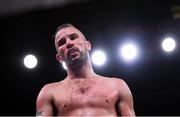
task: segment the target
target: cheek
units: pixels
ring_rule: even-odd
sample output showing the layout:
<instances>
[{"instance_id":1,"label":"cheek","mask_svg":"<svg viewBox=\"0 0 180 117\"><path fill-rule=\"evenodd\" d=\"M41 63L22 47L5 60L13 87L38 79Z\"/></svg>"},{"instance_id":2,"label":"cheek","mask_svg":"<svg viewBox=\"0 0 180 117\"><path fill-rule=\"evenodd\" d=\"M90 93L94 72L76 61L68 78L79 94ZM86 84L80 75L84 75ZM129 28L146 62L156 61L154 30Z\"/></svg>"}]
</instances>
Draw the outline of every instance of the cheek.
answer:
<instances>
[{"instance_id":1,"label":"cheek","mask_svg":"<svg viewBox=\"0 0 180 117\"><path fill-rule=\"evenodd\" d=\"M77 41L77 46L82 50L86 48L85 46L86 46L85 42L83 41Z\"/></svg>"},{"instance_id":2,"label":"cheek","mask_svg":"<svg viewBox=\"0 0 180 117\"><path fill-rule=\"evenodd\" d=\"M65 50L65 48L64 47L60 47L59 46L58 51L60 54L60 55L64 56Z\"/></svg>"}]
</instances>

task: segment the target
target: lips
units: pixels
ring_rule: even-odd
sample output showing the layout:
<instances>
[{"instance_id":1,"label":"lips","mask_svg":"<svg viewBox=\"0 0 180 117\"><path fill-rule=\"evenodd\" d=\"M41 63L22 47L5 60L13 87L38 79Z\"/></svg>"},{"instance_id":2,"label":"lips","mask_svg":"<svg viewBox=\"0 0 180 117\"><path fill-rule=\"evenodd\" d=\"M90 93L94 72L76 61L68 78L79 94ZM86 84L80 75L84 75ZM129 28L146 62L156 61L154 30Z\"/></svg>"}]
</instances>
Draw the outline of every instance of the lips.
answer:
<instances>
[{"instance_id":1,"label":"lips","mask_svg":"<svg viewBox=\"0 0 180 117\"><path fill-rule=\"evenodd\" d=\"M76 51L77 53L78 51L78 49L76 48L70 48L67 52L67 56L72 56L73 57Z\"/></svg>"}]
</instances>

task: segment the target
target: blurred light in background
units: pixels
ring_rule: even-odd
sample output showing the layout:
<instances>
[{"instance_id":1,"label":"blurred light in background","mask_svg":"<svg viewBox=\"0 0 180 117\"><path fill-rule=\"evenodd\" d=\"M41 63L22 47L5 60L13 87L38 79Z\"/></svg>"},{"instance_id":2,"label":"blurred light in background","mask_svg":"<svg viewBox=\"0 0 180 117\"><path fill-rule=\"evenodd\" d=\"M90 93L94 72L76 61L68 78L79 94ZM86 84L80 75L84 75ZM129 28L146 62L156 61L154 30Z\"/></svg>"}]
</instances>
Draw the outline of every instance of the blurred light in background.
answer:
<instances>
[{"instance_id":1,"label":"blurred light in background","mask_svg":"<svg viewBox=\"0 0 180 117\"><path fill-rule=\"evenodd\" d=\"M138 54L138 50L135 44L133 43L126 43L122 45L123 46L119 48L121 49L119 50L121 54L121 56L124 60L128 62L132 61L136 59Z\"/></svg>"},{"instance_id":2,"label":"blurred light in background","mask_svg":"<svg viewBox=\"0 0 180 117\"><path fill-rule=\"evenodd\" d=\"M32 69L36 67L37 63L37 59L34 55L30 54L28 56L27 54L24 58L24 64L26 68Z\"/></svg>"},{"instance_id":3,"label":"blurred light in background","mask_svg":"<svg viewBox=\"0 0 180 117\"><path fill-rule=\"evenodd\" d=\"M98 65L96 66L100 66L103 65L106 61L106 56L104 52L100 50L98 50L94 52L93 53L91 57L93 64Z\"/></svg>"},{"instance_id":4,"label":"blurred light in background","mask_svg":"<svg viewBox=\"0 0 180 117\"><path fill-rule=\"evenodd\" d=\"M162 47L164 51L168 52L172 52L175 48L176 44L174 39L172 38L165 38L162 42Z\"/></svg>"}]
</instances>

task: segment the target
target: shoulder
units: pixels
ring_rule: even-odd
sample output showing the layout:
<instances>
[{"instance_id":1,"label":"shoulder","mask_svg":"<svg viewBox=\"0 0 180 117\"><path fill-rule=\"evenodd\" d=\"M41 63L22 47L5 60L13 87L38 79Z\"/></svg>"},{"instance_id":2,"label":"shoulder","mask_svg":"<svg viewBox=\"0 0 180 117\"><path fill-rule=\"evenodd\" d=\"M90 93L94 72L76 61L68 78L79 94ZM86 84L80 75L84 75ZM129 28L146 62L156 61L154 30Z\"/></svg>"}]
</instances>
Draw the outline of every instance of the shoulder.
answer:
<instances>
[{"instance_id":1,"label":"shoulder","mask_svg":"<svg viewBox=\"0 0 180 117\"><path fill-rule=\"evenodd\" d=\"M107 82L119 85L123 85L127 83L122 79L120 78L108 77L103 77L101 78Z\"/></svg>"},{"instance_id":2,"label":"shoulder","mask_svg":"<svg viewBox=\"0 0 180 117\"><path fill-rule=\"evenodd\" d=\"M43 86L38 95L36 101L36 105L38 106L42 106L40 105L44 103L48 103L52 101L53 101L54 90L54 88L55 90L58 85L59 84L61 83L57 82L55 83L50 83Z\"/></svg>"},{"instance_id":3,"label":"shoulder","mask_svg":"<svg viewBox=\"0 0 180 117\"><path fill-rule=\"evenodd\" d=\"M51 97L53 94L54 89L55 90L57 86L61 84L60 82L56 82L54 83L50 83L43 86L40 91L38 97Z\"/></svg>"},{"instance_id":4,"label":"shoulder","mask_svg":"<svg viewBox=\"0 0 180 117\"><path fill-rule=\"evenodd\" d=\"M42 87L41 91L45 92L49 92L51 89L56 87L57 85L57 83L48 83L50 84L46 84Z\"/></svg>"},{"instance_id":5,"label":"shoulder","mask_svg":"<svg viewBox=\"0 0 180 117\"><path fill-rule=\"evenodd\" d=\"M125 80L124 80L120 78L110 77L103 77L102 79L106 80L104 81L108 83L106 84L109 84L116 88L117 89L121 91L124 90L129 90L129 88Z\"/></svg>"},{"instance_id":6,"label":"shoulder","mask_svg":"<svg viewBox=\"0 0 180 117\"><path fill-rule=\"evenodd\" d=\"M125 80L118 78L112 78L113 82L116 82L116 84L122 86L123 87L128 85L126 83Z\"/></svg>"},{"instance_id":7,"label":"shoulder","mask_svg":"<svg viewBox=\"0 0 180 117\"><path fill-rule=\"evenodd\" d=\"M120 88L124 90L128 88L129 88L126 82L125 81L125 80L118 78L112 78L113 82L114 82L118 85L119 89L120 89Z\"/></svg>"},{"instance_id":8,"label":"shoulder","mask_svg":"<svg viewBox=\"0 0 180 117\"><path fill-rule=\"evenodd\" d=\"M116 87L119 92L120 96L126 98L130 98L131 99L132 98L132 94L130 89L127 83L122 79L116 78L111 78L115 81L113 82L116 82Z\"/></svg>"}]
</instances>

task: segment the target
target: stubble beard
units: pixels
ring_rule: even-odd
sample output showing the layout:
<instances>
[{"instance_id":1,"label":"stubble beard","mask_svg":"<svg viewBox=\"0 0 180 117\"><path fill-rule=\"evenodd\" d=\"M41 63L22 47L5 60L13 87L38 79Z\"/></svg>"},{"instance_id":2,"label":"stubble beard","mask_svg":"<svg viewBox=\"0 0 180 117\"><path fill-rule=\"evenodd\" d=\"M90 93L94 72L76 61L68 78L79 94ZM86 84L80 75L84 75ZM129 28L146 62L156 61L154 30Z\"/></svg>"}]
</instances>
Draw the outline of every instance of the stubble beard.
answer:
<instances>
[{"instance_id":1,"label":"stubble beard","mask_svg":"<svg viewBox=\"0 0 180 117\"><path fill-rule=\"evenodd\" d=\"M80 67L87 62L88 58L88 52L86 51L87 52L80 51L79 54L80 54L79 57L73 60L72 58L68 57L67 58L65 61L66 65L71 67L72 68L76 68Z\"/></svg>"}]
</instances>

